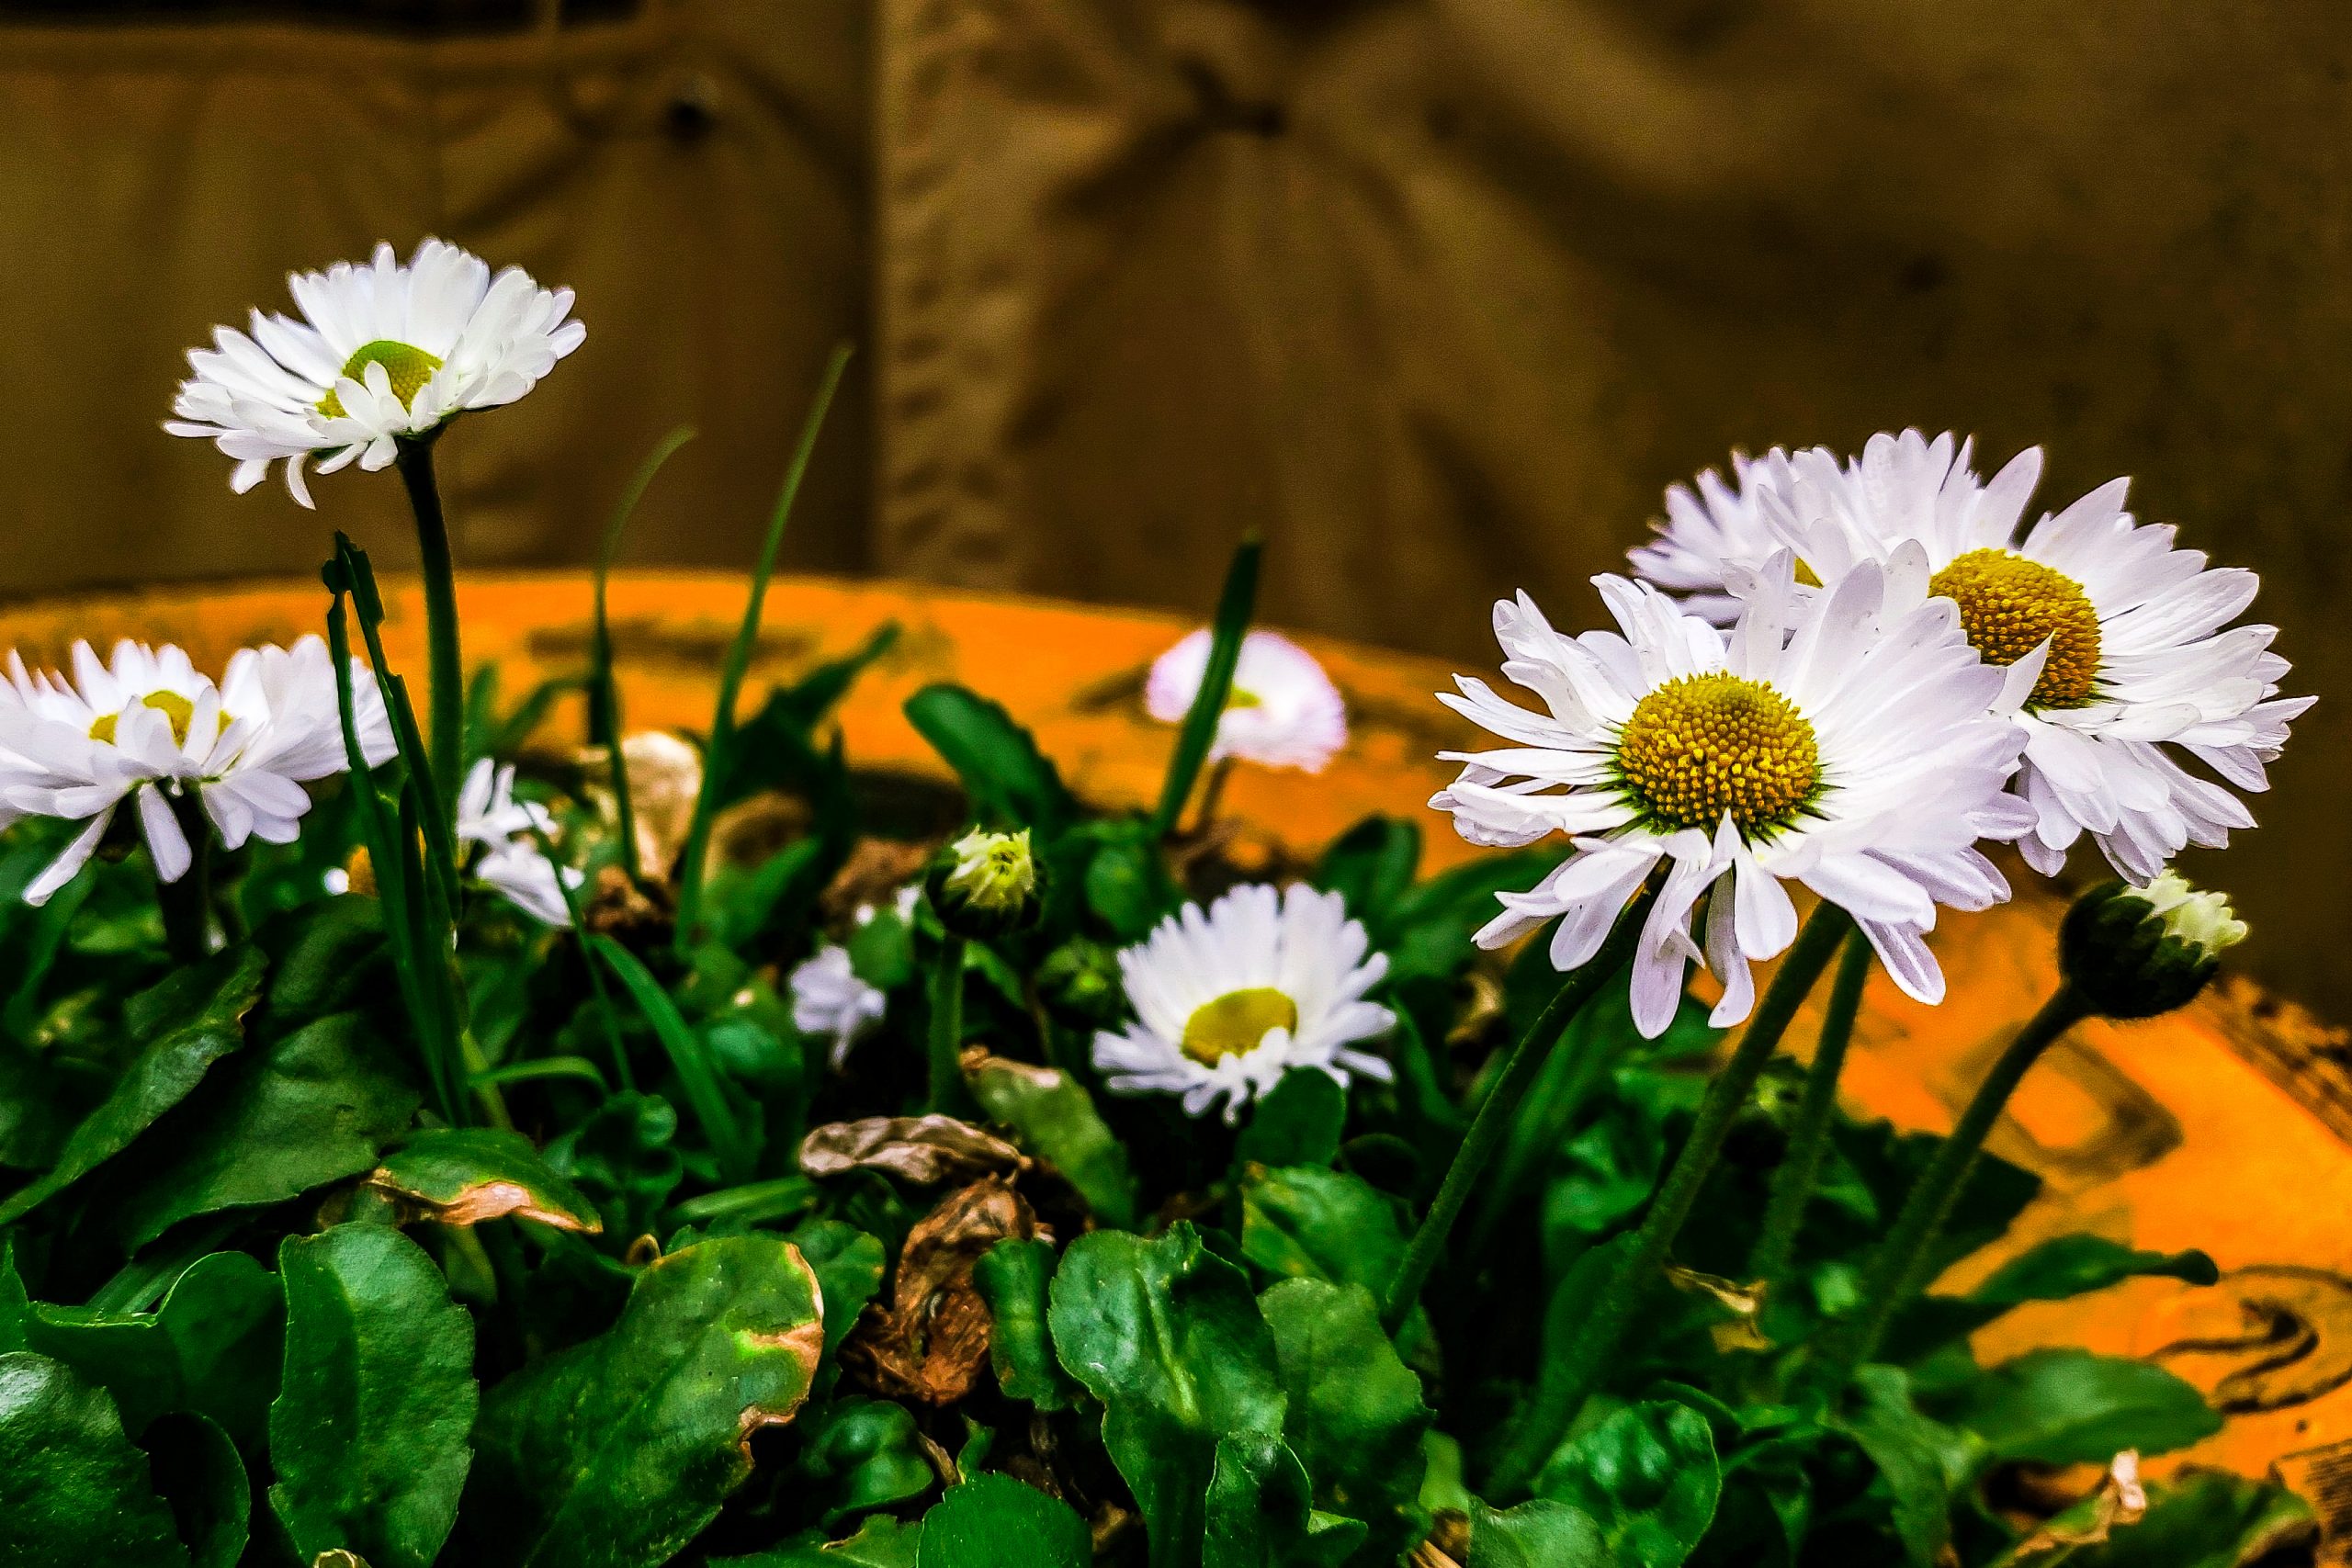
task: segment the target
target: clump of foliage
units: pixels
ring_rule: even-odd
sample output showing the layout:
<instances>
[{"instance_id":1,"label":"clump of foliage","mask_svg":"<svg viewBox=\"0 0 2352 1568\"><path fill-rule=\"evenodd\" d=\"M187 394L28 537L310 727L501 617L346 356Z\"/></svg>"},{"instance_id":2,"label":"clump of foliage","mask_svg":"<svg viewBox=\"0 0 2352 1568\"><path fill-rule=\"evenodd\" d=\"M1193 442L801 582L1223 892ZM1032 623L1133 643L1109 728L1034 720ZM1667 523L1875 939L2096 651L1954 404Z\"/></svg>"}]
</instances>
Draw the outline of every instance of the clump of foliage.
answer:
<instances>
[{"instance_id":1,"label":"clump of foliage","mask_svg":"<svg viewBox=\"0 0 2352 1568\"><path fill-rule=\"evenodd\" d=\"M1835 1116L1767 1292L1753 1286L1770 1190L1799 1119L1801 1069L1779 1058L1743 1100L1630 1338L1569 1410L1560 1371L1690 1134L1722 1043L1696 1006L1648 1041L1607 986L1551 1040L1418 1292L1396 1290L1411 1245L1482 1104L1559 987L1538 935L1514 959L1473 945L1499 890L1528 886L1556 856L1517 850L1424 878L1416 825L1374 818L1284 874L1340 895L1387 964L1393 1083L1293 1071L1238 1122L1103 1089L1089 1045L1125 1009L1115 953L1232 881L1213 822L1186 821L1250 606L1254 551L1237 569L1193 720L1175 735L1164 803L1148 816L1092 809L996 703L954 685L920 692L907 712L963 786L944 807L854 772L828 716L884 637L736 712L756 598L705 746L692 837L666 864L639 861L605 638L583 677L603 761L548 761L525 787L552 812L546 847L583 872L572 929L552 929L469 887L404 690L384 662L367 561L346 547L329 573L334 641L373 654L401 753L329 789L296 845L253 845L210 868L214 939L195 962L172 957L142 852L107 856L40 909L15 897L53 855L62 829L25 822L0 852L0 1563L535 1568L1509 1568L2235 1564L2307 1529L2308 1509L2276 1488L2219 1475L2182 1476L2120 1520L2116 1481L2056 1487L2066 1468L2185 1448L2220 1425L2198 1391L2156 1366L2065 1348L1980 1366L1969 1336L2011 1309L2154 1275L2211 1283L2211 1262L2069 1235L2025 1249L1965 1294L1907 1297L1850 1382L1821 1387L1822 1346L1861 1312L1874 1258L1940 1141ZM990 935L944 923L937 896L896 898L970 826L1029 834L1035 907ZM797 1025L786 976L830 942L888 1008L849 1051ZM2038 1183L1990 1156L1975 1162L1937 1232L1930 1274L2000 1239ZM480 681L469 749L509 750L547 709L534 697L510 723ZM730 857L718 826L765 811L783 840ZM326 896L322 878L365 849L373 888Z\"/></svg>"}]
</instances>

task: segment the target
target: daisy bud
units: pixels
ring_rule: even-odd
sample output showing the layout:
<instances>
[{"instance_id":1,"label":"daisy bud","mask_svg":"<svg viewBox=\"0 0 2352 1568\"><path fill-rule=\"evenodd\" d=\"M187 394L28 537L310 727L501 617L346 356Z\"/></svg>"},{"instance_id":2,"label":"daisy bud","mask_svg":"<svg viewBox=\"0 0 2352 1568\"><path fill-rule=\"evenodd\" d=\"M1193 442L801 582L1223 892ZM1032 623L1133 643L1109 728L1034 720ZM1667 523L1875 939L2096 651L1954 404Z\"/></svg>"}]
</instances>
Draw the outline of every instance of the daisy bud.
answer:
<instances>
[{"instance_id":1,"label":"daisy bud","mask_svg":"<svg viewBox=\"0 0 2352 1568\"><path fill-rule=\"evenodd\" d=\"M1035 923L1041 907L1040 871L1033 855L1028 829L1012 834L993 833L975 829L936 856L925 883L930 900L948 931L964 937L986 939L1023 930Z\"/></svg>"},{"instance_id":2,"label":"daisy bud","mask_svg":"<svg viewBox=\"0 0 2352 1568\"><path fill-rule=\"evenodd\" d=\"M2098 1014L2120 1021L2151 1018L2180 1009L2195 998L2216 972L2219 953L2245 939L2249 928L2234 917L2224 893L2198 891L2169 868L2143 888L2116 880L2095 888L2077 899L2064 919L2060 934L2061 965L2067 981Z\"/></svg>"}]
</instances>

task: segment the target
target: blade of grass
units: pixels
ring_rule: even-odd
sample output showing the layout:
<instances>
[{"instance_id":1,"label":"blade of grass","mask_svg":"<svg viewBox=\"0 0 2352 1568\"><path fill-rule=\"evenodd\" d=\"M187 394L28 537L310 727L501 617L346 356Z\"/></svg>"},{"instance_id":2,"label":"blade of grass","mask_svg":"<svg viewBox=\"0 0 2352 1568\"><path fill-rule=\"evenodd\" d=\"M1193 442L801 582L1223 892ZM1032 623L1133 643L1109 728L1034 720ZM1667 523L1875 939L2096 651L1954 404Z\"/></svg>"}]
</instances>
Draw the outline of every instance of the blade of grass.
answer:
<instances>
[{"instance_id":1,"label":"blade of grass","mask_svg":"<svg viewBox=\"0 0 2352 1568\"><path fill-rule=\"evenodd\" d=\"M349 593L404 767L398 848L403 879L415 865L408 900L413 931L416 933L415 961L425 995L441 1032L442 1057L456 1110L462 1112L463 1100L457 1089L487 1066L467 1023L456 963L456 928L460 895L456 865L454 832L438 789L430 786L424 745L402 677L391 673L380 637L383 606L367 555L338 531L336 561L343 586ZM492 1125L505 1129L513 1124L496 1084L479 1086L475 1095Z\"/></svg>"},{"instance_id":2,"label":"blade of grass","mask_svg":"<svg viewBox=\"0 0 2352 1568\"><path fill-rule=\"evenodd\" d=\"M820 430L853 350L845 343L835 348L825 368L775 504L751 586L743 621L723 667L714 716L705 753L702 782L681 856L677 893L676 943L681 953L691 950L698 923L702 877L719 787L727 774L737 700L757 638L768 583L773 575L786 525Z\"/></svg>"},{"instance_id":3,"label":"blade of grass","mask_svg":"<svg viewBox=\"0 0 2352 1568\"><path fill-rule=\"evenodd\" d=\"M1216 615L1210 650L1200 688L1182 727L1153 821L1154 831L1163 839L1174 831L1214 742L1216 732L1228 701L1242 643L1254 609L1262 543L1254 534L1243 539L1229 566Z\"/></svg>"},{"instance_id":4,"label":"blade of grass","mask_svg":"<svg viewBox=\"0 0 2352 1568\"><path fill-rule=\"evenodd\" d=\"M437 1011L425 994L424 976L430 964L420 956L420 942L401 870L404 861L397 824L387 817L386 806L358 734L346 603L350 581L339 558L322 573L334 596L327 615L328 641L337 683L339 712L351 787L356 791L361 823L393 953L395 972L405 1010L417 1034L418 1051L437 1107L446 1121L458 1122L458 1100L447 1067L453 1055L439 1030Z\"/></svg>"},{"instance_id":5,"label":"blade of grass","mask_svg":"<svg viewBox=\"0 0 2352 1568\"><path fill-rule=\"evenodd\" d=\"M814 1207L823 1195L821 1190L806 1177L792 1176L740 1186L700 1195L674 1205L668 1217L673 1224L704 1224L725 1219L752 1224L786 1217Z\"/></svg>"},{"instance_id":6,"label":"blade of grass","mask_svg":"<svg viewBox=\"0 0 2352 1568\"><path fill-rule=\"evenodd\" d=\"M511 1063L473 1074L474 1084L491 1083L502 1086L514 1083L551 1079L576 1079L593 1084L602 1092L610 1092L605 1078L594 1063L582 1056L565 1055Z\"/></svg>"},{"instance_id":7,"label":"blade of grass","mask_svg":"<svg viewBox=\"0 0 2352 1568\"><path fill-rule=\"evenodd\" d=\"M623 1089L633 1093L636 1086L617 1012L598 964L591 957L585 962L596 1005L609 1045L616 1075ZM555 880L569 914L575 935L584 943L589 933L585 910L578 897L578 890L562 875L562 865L546 831L534 823L531 829L543 853L557 869Z\"/></svg>"},{"instance_id":8,"label":"blade of grass","mask_svg":"<svg viewBox=\"0 0 2352 1568\"><path fill-rule=\"evenodd\" d=\"M740 1184L755 1172L755 1153L725 1099L718 1068L704 1042L694 1032L657 979L633 953L610 937L590 933L585 939L591 952L605 961L628 991L669 1055L693 1111L728 1181Z\"/></svg>"},{"instance_id":9,"label":"blade of grass","mask_svg":"<svg viewBox=\"0 0 2352 1568\"><path fill-rule=\"evenodd\" d=\"M594 569L590 673L587 687L589 742L607 749L624 866L633 880L641 874L631 794L621 742L622 733L618 694L613 673L613 652L607 609L607 581L625 529L642 496L666 460L696 434L691 427L679 427L666 435L636 471L606 530Z\"/></svg>"}]
</instances>

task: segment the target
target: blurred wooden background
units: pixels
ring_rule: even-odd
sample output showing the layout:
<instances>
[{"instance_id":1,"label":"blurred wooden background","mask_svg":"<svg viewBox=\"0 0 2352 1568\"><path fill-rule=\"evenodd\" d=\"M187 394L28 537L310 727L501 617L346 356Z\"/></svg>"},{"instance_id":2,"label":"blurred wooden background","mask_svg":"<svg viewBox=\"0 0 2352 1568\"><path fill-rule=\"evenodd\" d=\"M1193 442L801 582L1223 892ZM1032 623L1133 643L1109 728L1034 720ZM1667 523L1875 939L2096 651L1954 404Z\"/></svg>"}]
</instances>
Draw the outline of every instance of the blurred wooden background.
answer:
<instances>
[{"instance_id":1,"label":"blurred wooden background","mask_svg":"<svg viewBox=\"0 0 2352 1568\"><path fill-rule=\"evenodd\" d=\"M2045 442L2052 505L2116 473L2137 474L2137 508L2222 558L2260 568L2298 689L2344 693L2352 660L2337 536L2352 488L2352 22L2339 0L2071 6L1990 0L0 0L0 235L12 305L0 344L0 593L310 570L339 525L395 562L406 547L397 485L353 474L320 481L317 515L271 491L233 499L215 453L158 433L186 348L254 305L284 306L283 273L435 232L580 291L588 344L523 405L466 427L443 446L462 558L484 567L578 562L638 457L677 423L702 430L640 515L631 558L689 567L746 560L819 363L839 338L862 349L788 551L797 568L1200 608L1242 527L1270 534L1267 613L1278 622L1488 665L1487 602L1525 585L1566 622L1598 612L1585 581L1637 539L1665 485L1745 446L1860 440L1903 423L1974 431L1991 460ZM2335 963L2335 890L2352 877L2352 841L2327 782L2352 761L2332 700L2306 719L2256 834L2195 869L2234 888L2262 931L2248 961L2281 989L2352 1017L2352 970Z\"/></svg>"}]
</instances>

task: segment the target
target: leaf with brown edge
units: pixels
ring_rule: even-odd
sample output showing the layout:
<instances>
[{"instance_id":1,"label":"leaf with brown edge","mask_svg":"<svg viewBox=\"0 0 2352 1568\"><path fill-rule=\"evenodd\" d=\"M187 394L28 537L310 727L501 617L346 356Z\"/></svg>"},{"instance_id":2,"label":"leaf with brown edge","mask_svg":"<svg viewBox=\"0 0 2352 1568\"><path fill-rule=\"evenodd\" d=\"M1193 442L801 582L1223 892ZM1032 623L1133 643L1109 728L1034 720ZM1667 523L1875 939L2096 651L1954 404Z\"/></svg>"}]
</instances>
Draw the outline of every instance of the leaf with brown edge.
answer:
<instances>
[{"instance_id":1,"label":"leaf with brown edge","mask_svg":"<svg viewBox=\"0 0 2352 1568\"><path fill-rule=\"evenodd\" d=\"M775 1235L755 1234L709 1239L660 1258L640 1272L617 1321L604 1334L529 1365L488 1391L478 1427L472 1504L465 1510L476 1556L525 1568L647 1568L667 1562L715 1518L728 1496L752 1473L752 1434L793 1421L808 1393L823 1348L823 1301L817 1274L796 1247Z\"/></svg>"},{"instance_id":2,"label":"leaf with brown edge","mask_svg":"<svg viewBox=\"0 0 2352 1568\"><path fill-rule=\"evenodd\" d=\"M800 1151L801 1168L809 1177L833 1177L858 1168L881 1169L920 1187L1023 1170L1029 1159L1011 1144L965 1122L945 1115L931 1114L915 1117L876 1117L819 1126L807 1135Z\"/></svg>"},{"instance_id":3,"label":"leaf with brown edge","mask_svg":"<svg viewBox=\"0 0 2352 1568\"><path fill-rule=\"evenodd\" d=\"M526 1138L514 1132L480 1128L437 1128L424 1132L390 1155L367 1178L367 1185L392 1200L406 1220L428 1220L453 1226L468 1226L508 1217L536 1221L563 1231L595 1233L603 1228L594 1205L571 1182L549 1169Z\"/></svg>"},{"instance_id":4,"label":"leaf with brown edge","mask_svg":"<svg viewBox=\"0 0 2352 1568\"><path fill-rule=\"evenodd\" d=\"M993 1318L972 1277L979 1258L1006 1237L1027 1240L1040 1230L1030 1206L1003 1178L990 1177L951 1194L910 1231L900 1256L888 1306L871 1308L843 1348L844 1362L878 1392L938 1405L951 1403L968 1394L989 1359Z\"/></svg>"}]
</instances>

